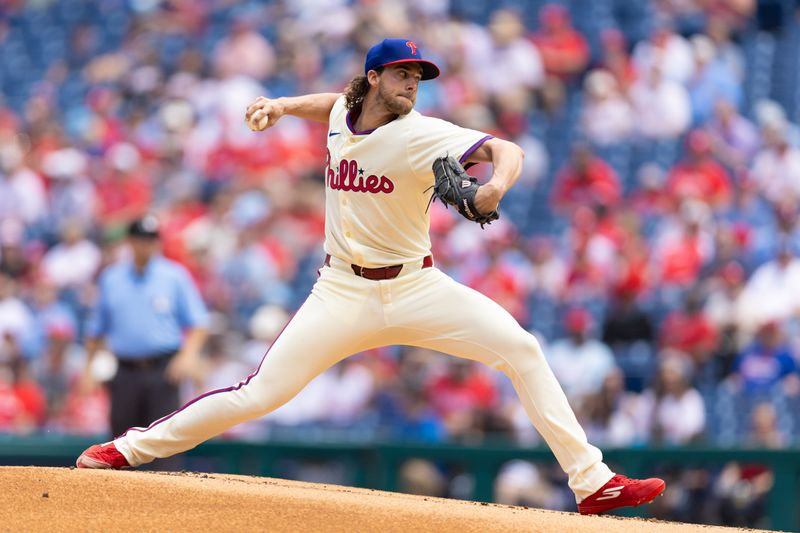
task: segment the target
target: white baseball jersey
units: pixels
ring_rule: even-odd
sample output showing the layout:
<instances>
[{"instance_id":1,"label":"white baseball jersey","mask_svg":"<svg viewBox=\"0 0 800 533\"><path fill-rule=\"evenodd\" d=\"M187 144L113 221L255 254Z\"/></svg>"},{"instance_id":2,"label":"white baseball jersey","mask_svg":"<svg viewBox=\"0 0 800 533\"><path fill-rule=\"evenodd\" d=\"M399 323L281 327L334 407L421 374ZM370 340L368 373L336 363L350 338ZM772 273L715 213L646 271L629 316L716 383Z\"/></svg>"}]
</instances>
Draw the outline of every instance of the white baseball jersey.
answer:
<instances>
[{"instance_id":1,"label":"white baseball jersey","mask_svg":"<svg viewBox=\"0 0 800 533\"><path fill-rule=\"evenodd\" d=\"M422 115L415 110L373 130L356 132L342 96L336 102L330 114L325 175L326 189L326 232L325 251L335 257L366 267L378 267L412 262L430 254L429 216L426 212L433 182L432 164L437 157L449 154L463 161L492 136L479 131L463 128L442 120Z\"/></svg>"}]
</instances>

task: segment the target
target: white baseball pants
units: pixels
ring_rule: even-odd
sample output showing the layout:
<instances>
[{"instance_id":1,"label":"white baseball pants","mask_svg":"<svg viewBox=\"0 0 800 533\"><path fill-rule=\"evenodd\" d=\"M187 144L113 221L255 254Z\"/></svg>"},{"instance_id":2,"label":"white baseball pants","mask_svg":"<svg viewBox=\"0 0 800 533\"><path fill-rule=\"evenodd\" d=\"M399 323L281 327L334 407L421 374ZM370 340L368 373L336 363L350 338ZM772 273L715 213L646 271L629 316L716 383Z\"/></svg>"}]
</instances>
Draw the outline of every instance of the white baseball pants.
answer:
<instances>
[{"instance_id":1,"label":"white baseball pants","mask_svg":"<svg viewBox=\"0 0 800 533\"><path fill-rule=\"evenodd\" d=\"M132 428L113 442L133 467L188 450L241 422L265 415L287 402L315 377L349 355L376 347L396 344L418 346L481 362L504 372L511 380L531 421L553 451L560 465L569 477L569 484L578 502L592 494L612 478L613 472L603 463L601 451L590 445L565 396L546 361L535 337L523 329L509 313L489 298L455 281L436 268L422 268L422 262L406 265L396 279L375 281L355 276L349 264L331 257L331 265L323 267L310 295L270 348L256 371L236 386L206 393L146 428Z\"/></svg>"}]
</instances>

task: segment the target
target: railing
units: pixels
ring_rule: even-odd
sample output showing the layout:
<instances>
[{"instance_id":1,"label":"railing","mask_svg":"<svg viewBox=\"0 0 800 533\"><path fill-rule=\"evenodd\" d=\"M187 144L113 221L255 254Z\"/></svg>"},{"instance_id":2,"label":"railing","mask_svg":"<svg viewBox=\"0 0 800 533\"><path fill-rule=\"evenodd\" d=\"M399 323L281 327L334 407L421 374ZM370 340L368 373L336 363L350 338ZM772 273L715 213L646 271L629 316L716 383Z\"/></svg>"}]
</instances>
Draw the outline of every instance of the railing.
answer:
<instances>
[{"instance_id":1,"label":"railing","mask_svg":"<svg viewBox=\"0 0 800 533\"><path fill-rule=\"evenodd\" d=\"M473 446L451 444L439 445L404 444L387 442L314 442L304 441L251 443L217 440L210 441L187 453L192 467L204 470L210 468L218 472L273 476L277 475L276 466L280 459L290 458L344 461L352 465L353 485L391 491L397 491L399 466L409 458L418 458L460 464L473 474L475 482L474 499L478 501L493 501L493 479L503 464L512 459L521 459L550 464L555 459L548 449L530 449L504 444ZM632 448L604 450L605 461L628 475L637 477L652 474L654 466L668 465L683 468L720 466L731 461L765 465L774 472L774 484L769 496L768 509L770 528L800 532L800 449L765 450L761 449L693 448ZM66 437L24 437L0 436L0 465L69 466L83 449L98 440Z\"/></svg>"}]
</instances>

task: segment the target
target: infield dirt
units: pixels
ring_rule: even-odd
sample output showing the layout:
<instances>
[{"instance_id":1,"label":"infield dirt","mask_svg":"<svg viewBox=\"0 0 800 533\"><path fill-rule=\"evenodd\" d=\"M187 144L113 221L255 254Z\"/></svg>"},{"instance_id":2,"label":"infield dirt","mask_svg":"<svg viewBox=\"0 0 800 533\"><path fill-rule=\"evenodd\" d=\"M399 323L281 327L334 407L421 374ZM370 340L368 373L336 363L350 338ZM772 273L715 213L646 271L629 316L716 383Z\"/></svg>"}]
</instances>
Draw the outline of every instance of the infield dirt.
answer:
<instances>
[{"instance_id":1,"label":"infield dirt","mask_svg":"<svg viewBox=\"0 0 800 533\"><path fill-rule=\"evenodd\" d=\"M510 532L577 532L730 533L745 530L613 517L586 517L575 514L400 494L364 489L288 481L277 479L217 474L87 470L32 467L0 467L0 532L147 531L171 532L194 531L214 532L227 531L241 533L253 531L284 532L417 532L469 533Z\"/></svg>"}]
</instances>

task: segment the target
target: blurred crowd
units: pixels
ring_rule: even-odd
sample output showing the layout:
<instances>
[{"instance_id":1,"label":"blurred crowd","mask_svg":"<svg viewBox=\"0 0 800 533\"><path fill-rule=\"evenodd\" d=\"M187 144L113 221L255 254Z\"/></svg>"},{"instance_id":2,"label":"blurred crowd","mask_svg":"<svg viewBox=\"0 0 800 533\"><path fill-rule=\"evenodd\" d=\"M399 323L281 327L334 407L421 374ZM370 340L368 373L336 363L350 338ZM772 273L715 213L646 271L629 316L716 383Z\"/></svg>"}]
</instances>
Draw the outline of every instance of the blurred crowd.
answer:
<instances>
[{"instance_id":1,"label":"blurred crowd","mask_svg":"<svg viewBox=\"0 0 800 533\"><path fill-rule=\"evenodd\" d=\"M254 2L158 0L13 0L0 3L0 432L106 433L108 400L104 389L75 379L82 369L84 328L94 302L98 272L129 253L123 234L128 222L152 211L162 220L163 252L189 269L214 317L204 365L185 387L185 396L237 382L255 367L278 330L305 298L322 260L325 127L288 118L267 132L253 134L243 123L244 108L256 97L339 90L361 70L366 49L384 37L414 36L426 56L442 66L441 78L421 85L416 109L517 142L527 152L523 176L501 205L501 220L484 230L433 204L431 230L437 266L500 303L537 336L590 438L601 447L699 443L786 446L800 427L800 132L796 123L800 109L800 27L792 0L522 1L509 2L340 0ZM507 381L489 369L415 348L394 347L352 357L315 380L299 397L268 417L233 429L230 437L259 439L291 429L438 442L450 439L478 442L497 436L532 445L539 442ZM731 465L718 480L718 494L759 475ZM97 373L113 372L113 359L106 359Z\"/></svg>"}]
</instances>

